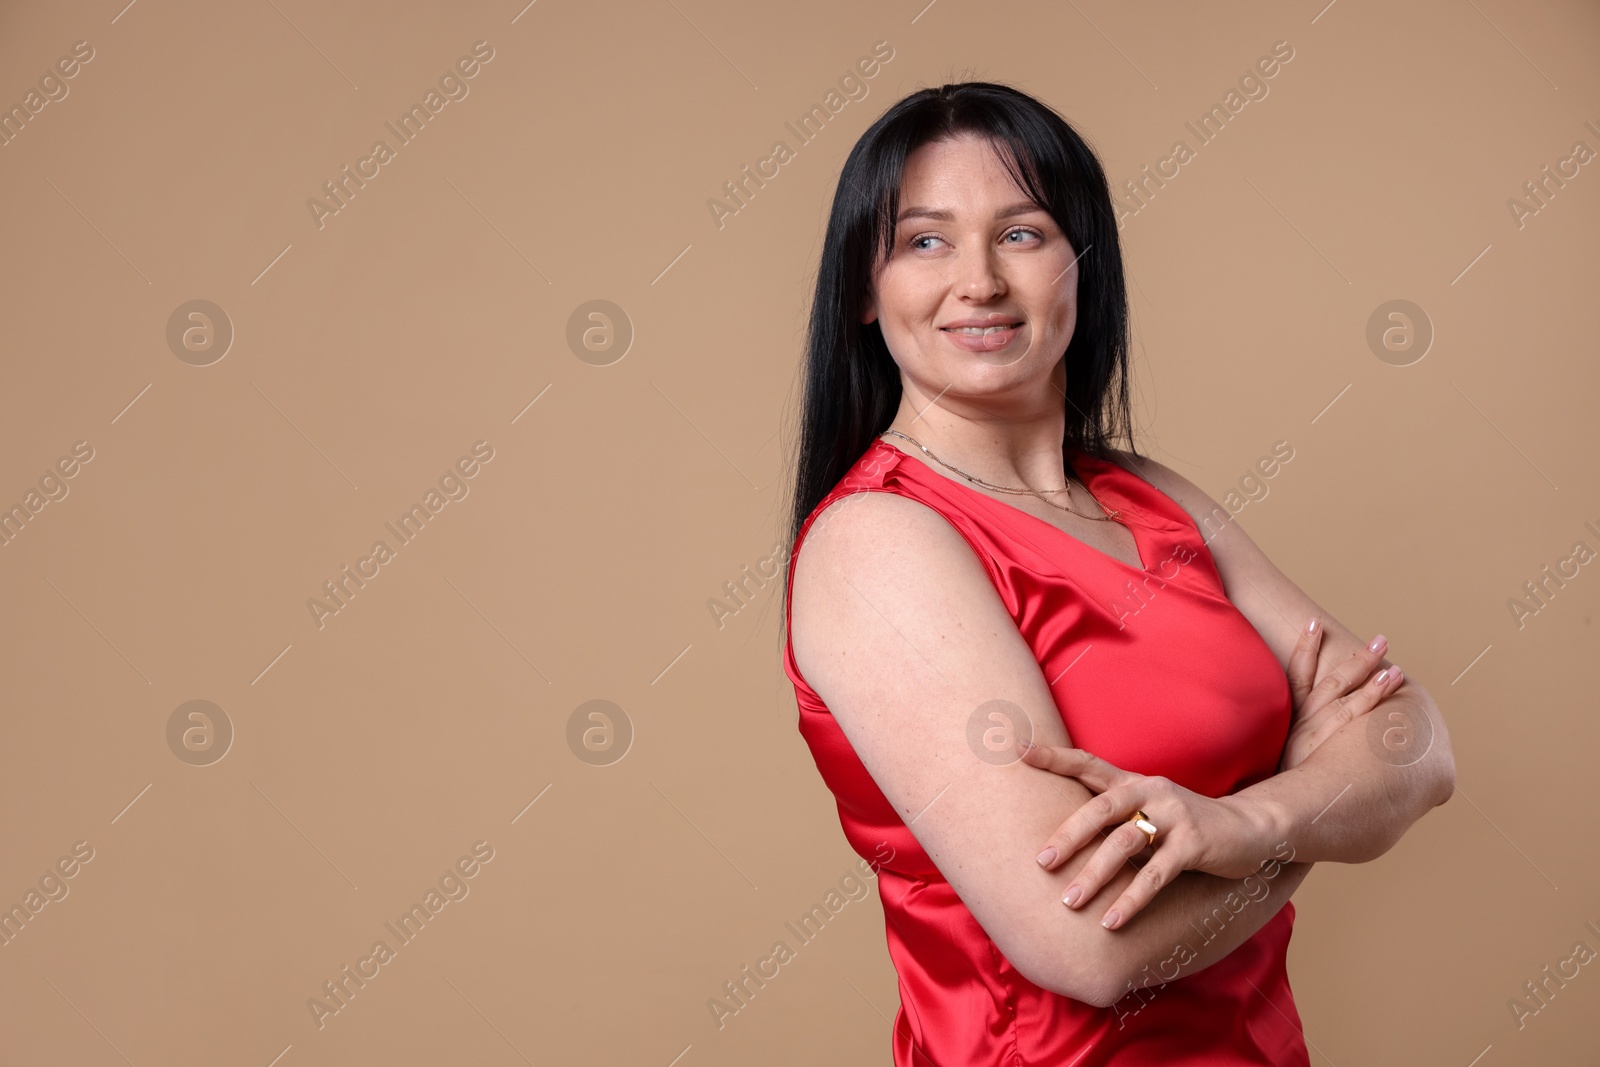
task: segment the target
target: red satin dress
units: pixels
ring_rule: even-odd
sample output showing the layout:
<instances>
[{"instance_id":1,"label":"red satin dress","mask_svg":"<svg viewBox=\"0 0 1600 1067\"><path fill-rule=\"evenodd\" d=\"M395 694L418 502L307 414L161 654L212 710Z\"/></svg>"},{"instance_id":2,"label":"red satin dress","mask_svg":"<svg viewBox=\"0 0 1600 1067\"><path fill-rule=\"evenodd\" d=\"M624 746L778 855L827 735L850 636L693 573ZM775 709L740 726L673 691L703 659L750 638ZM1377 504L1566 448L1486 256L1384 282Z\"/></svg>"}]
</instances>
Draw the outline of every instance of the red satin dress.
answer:
<instances>
[{"instance_id":1,"label":"red satin dress","mask_svg":"<svg viewBox=\"0 0 1600 1067\"><path fill-rule=\"evenodd\" d=\"M1134 534L1144 569L1131 567L1038 518L939 472L878 438L806 520L789 559L788 582L805 535L829 503L860 491L885 491L912 498L940 512L969 543L1043 670L1072 743L1136 773L1165 776L1208 797L1229 794L1275 773L1291 720L1292 702L1284 669L1250 623L1227 598L1209 549L1184 508L1118 463L1072 451L1074 473ZM1038 987L1016 970L977 922L874 781L823 702L801 677L788 640L784 666L797 694L799 728L836 803L845 837L861 857L881 866L878 879L890 956L898 973L900 1002L891 1043L895 1067L1077 1067L1310 1065L1284 962L1295 915L1292 902L1225 958L1197 972L1173 967L1111 1007L1099 1008ZM1200 947L1212 925L1186 936L1191 947Z\"/></svg>"}]
</instances>

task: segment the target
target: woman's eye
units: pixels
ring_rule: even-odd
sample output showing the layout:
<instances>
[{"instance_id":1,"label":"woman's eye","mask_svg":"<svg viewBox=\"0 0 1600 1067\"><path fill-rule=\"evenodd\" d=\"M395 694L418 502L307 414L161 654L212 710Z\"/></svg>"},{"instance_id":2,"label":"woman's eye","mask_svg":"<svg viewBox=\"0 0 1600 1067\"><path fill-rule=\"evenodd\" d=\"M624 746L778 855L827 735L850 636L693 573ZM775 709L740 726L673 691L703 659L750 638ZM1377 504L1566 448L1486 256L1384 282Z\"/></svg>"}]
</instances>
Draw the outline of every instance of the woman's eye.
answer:
<instances>
[{"instance_id":1,"label":"woman's eye","mask_svg":"<svg viewBox=\"0 0 1600 1067\"><path fill-rule=\"evenodd\" d=\"M1019 228L1007 232L1002 239L1002 243L1024 243L1017 241L1011 241L1012 237L1019 237L1042 240L1043 235L1037 231L1030 228ZM937 235L929 234L922 234L909 239L907 243L908 247L920 251L929 250L929 246L923 242L938 241L944 240Z\"/></svg>"}]
</instances>

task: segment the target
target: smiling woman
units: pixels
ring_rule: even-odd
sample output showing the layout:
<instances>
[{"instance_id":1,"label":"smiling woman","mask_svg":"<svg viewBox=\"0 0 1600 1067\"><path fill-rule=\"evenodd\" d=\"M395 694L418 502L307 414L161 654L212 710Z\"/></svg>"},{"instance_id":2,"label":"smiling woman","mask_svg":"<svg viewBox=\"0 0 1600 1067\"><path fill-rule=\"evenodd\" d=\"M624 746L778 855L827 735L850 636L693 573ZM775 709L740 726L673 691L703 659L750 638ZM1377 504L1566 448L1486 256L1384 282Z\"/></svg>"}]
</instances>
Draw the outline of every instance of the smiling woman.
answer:
<instances>
[{"instance_id":1,"label":"smiling woman","mask_svg":"<svg viewBox=\"0 0 1600 1067\"><path fill-rule=\"evenodd\" d=\"M892 106L851 149L835 192L812 309L791 524L784 667L795 689L801 730L858 854L887 840L895 855L878 873L888 941L902 997L891 1040L896 1065L1308 1065L1285 960L1295 912L1288 899L1316 861L1370 861L1454 789L1449 743L1429 696L1384 658L1385 640L1360 641L1275 568L1235 522L1208 539L1197 525L1222 509L1192 482L1132 449L1127 381L1127 308L1116 222L1102 166L1075 130L1045 105L1007 86L968 82L920 91ZM1365 715L1381 704L1386 715L1426 717L1435 741L1420 761L1401 769L1368 750ZM1135 624L1128 624L1128 589L1145 590Z\"/></svg>"}]
</instances>

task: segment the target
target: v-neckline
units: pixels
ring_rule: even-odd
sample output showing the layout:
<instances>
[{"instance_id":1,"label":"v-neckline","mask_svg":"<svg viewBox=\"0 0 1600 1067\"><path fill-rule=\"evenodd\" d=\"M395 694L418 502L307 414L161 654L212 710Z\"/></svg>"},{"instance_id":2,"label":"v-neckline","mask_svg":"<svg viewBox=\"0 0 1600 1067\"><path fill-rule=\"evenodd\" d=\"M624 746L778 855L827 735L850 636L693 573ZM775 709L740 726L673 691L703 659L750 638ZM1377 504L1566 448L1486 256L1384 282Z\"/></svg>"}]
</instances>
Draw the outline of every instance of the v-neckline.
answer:
<instances>
[{"instance_id":1,"label":"v-neckline","mask_svg":"<svg viewBox=\"0 0 1600 1067\"><path fill-rule=\"evenodd\" d=\"M1123 521L1120 517L1107 520L1119 523L1128 529L1133 538L1140 565L1136 567L1098 548L1045 520L1022 509L986 494L957 478L946 476L933 469L928 462L908 451L875 436L875 444L904 456L929 477L951 484L960 490L1008 513L1020 516L1024 523L1036 524L1124 570L1143 576L1150 573L1146 562L1145 545L1140 532L1140 524ZM1091 470L1087 479L1078 475L1079 481L1083 483L1097 502L1102 495L1089 483L1100 479L1100 472ZM1138 507L1130 508L1121 493L1115 493L1117 506L1109 509L1124 514L1131 510L1137 512ZM1083 458L1094 464L1101 461L1073 448L1074 459ZM1074 464L1073 474L1079 474Z\"/></svg>"}]
</instances>

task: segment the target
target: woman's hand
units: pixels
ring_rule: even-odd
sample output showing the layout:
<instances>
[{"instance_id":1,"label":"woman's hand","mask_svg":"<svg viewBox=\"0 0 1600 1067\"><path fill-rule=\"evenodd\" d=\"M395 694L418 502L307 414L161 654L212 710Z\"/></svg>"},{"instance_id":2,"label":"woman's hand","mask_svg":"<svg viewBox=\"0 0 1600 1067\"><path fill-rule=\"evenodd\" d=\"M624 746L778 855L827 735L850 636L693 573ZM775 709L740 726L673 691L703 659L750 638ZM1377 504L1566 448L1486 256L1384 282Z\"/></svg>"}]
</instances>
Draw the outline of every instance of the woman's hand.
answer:
<instances>
[{"instance_id":1,"label":"woman's hand","mask_svg":"<svg viewBox=\"0 0 1600 1067\"><path fill-rule=\"evenodd\" d=\"M1312 619L1290 656L1287 669L1294 710L1292 723L1279 767L1280 773L1301 763L1314 749L1346 723L1369 711L1404 682L1403 672L1396 666L1373 672L1387 648L1386 639L1380 634L1365 649L1358 649L1344 665L1334 670L1318 685L1314 681L1323 629L1319 620ZM1357 686L1358 679L1366 679L1365 684Z\"/></svg>"},{"instance_id":2,"label":"woman's hand","mask_svg":"<svg viewBox=\"0 0 1600 1067\"><path fill-rule=\"evenodd\" d=\"M1144 854L1140 875L1106 913L1102 924L1115 930L1149 902L1164 885L1184 870L1197 870L1228 878L1244 878L1272 858L1265 819L1248 801L1237 796L1208 798L1161 777L1149 777L1126 771L1080 749L1051 746L1020 748L1025 763L1076 779L1099 794L1072 814L1046 843L1038 861L1048 871L1089 844L1106 826L1117 824L1068 889L1063 901L1070 907L1082 907L1129 860ZM1344 724L1368 712L1404 682L1398 666L1373 672L1388 645L1381 635L1320 683L1314 681L1323 627L1313 619L1290 656L1287 668L1294 712L1279 771L1294 767ZM1160 831L1155 845L1128 820L1136 810L1143 810Z\"/></svg>"},{"instance_id":3,"label":"woman's hand","mask_svg":"<svg viewBox=\"0 0 1600 1067\"><path fill-rule=\"evenodd\" d=\"M1273 858L1266 820L1247 802L1234 797L1212 798L1193 792L1163 777L1141 775L1119 768L1081 749L1052 746L1018 746L1024 763L1079 780L1098 794L1073 813L1048 840L1038 862L1048 871L1093 842L1104 826L1116 826L1070 884L1062 901L1069 907L1080 908L1132 858L1149 852L1139 874L1105 914L1101 925L1116 930L1153 899L1158 891L1181 872L1192 869L1230 878L1244 878ZM1139 809L1160 829L1154 845L1147 845L1146 835L1127 820Z\"/></svg>"}]
</instances>

